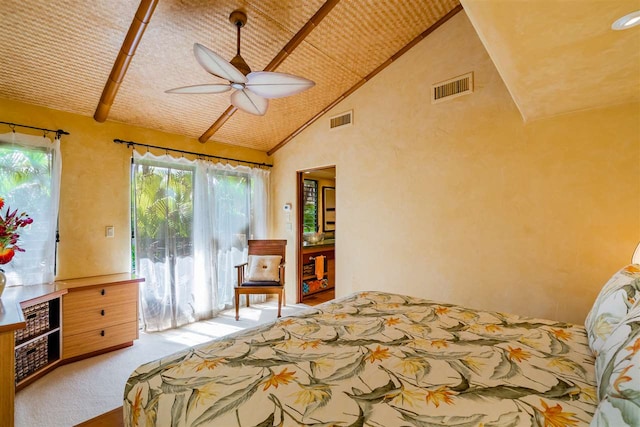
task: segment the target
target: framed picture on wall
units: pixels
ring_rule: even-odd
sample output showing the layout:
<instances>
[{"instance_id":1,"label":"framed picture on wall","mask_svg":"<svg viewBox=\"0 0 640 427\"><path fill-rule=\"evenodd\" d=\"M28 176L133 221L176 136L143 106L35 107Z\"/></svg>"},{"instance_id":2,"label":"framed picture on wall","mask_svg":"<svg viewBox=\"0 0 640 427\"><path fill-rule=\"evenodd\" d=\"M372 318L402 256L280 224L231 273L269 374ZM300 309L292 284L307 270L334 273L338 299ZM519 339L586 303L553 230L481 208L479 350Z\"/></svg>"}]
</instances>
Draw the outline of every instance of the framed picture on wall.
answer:
<instances>
[{"instance_id":1,"label":"framed picture on wall","mask_svg":"<svg viewBox=\"0 0 640 427\"><path fill-rule=\"evenodd\" d=\"M330 231L335 231L335 220L336 216L335 197L335 187L323 187L323 209L324 213L323 218L324 218L323 225L323 231L327 232Z\"/></svg>"}]
</instances>

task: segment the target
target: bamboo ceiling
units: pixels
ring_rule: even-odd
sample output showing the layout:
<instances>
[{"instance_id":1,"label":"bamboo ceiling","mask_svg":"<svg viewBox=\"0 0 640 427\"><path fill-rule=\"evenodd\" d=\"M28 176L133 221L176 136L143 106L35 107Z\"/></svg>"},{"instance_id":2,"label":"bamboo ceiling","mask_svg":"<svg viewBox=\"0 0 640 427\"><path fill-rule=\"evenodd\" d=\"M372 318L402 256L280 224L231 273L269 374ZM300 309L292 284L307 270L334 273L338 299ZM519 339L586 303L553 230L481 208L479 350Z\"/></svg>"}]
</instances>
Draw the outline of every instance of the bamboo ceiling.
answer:
<instances>
[{"instance_id":1,"label":"bamboo ceiling","mask_svg":"<svg viewBox=\"0 0 640 427\"><path fill-rule=\"evenodd\" d=\"M254 71L262 70L323 5L324 0L160 0L141 40L111 108L108 120L199 138L228 107L230 94L187 95L165 94L165 90L182 86L216 82L216 78L203 71L191 52L194 42L199 42L230 60L235 54L236 33L228 18L232 10L240 8L247 12L248 22L242 33L242 56ZM0 49L3 64L0 68L0 97L92 117L114 62L139 4L138 0L3 0L0 5L3 24L0 28ZM276 70L315 80L316 87L297 95L271 101L266 115L261 117L238 111L210 138L216 141L266 151L270 150L457 6L458 0L341 0Z\"/></svg>"}]
</instances>

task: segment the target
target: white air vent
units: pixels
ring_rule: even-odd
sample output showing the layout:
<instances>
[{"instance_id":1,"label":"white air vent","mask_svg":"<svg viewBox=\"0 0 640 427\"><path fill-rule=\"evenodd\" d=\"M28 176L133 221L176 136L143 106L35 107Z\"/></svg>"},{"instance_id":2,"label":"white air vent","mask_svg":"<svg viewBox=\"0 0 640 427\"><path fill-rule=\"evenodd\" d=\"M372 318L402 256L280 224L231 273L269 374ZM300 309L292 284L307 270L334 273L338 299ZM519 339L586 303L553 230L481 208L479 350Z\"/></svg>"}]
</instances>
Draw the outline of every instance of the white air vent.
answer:
<instances>
[{"instance_id":1,"label":"white air vent","mask_svg":"<svg viewBox=\"0 0 640 427\"><path fill-rule=\"evenodd\" d=\"M449 80L437 83L432 86L432 104L441 102L473 92L473 72L450 79Z\"/></svg>"},{"instance_id":2,"label":"white air vent","mask_svg":"<svg viewBox=\"0 0 640 427\"><path fill-rule=\"evenodd\" d=\"M353 123L353 110L349 111L330 118L330 129L334 129L352 125Z\"/></svg>"}]
</instances>

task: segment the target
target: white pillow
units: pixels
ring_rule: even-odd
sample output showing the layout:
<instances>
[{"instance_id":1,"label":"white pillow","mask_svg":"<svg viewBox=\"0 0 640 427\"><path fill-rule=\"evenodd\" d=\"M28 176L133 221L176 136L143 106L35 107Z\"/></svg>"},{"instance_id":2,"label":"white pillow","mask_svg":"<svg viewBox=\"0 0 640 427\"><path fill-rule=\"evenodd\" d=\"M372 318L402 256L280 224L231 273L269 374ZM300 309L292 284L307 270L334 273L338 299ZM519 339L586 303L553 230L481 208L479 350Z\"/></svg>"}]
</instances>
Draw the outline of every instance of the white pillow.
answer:
<instances>
[{"instance_id":1,"label":"white pillow","mask_svg":"<svg viewBox=\"0 0 640 427\"><path fill-rule=\"evenodd\" d=\"M595 366L599 403L591 425L595 427L602 425L626 427L640 425L640 413L637 409L640 392L640 344L640 301L638 301L628 314L613 330L606 340L596 360Z\"/></svg>"},{"instance_id":2,"label":"white pillow","mask_svg":"<svg viewBox=\"0 0 640 427\"><path fill-rule=\"evenodd\" d=\"M585 326L588 336L589 345L596 357L603 348L605 341L621 320L625 318L630 310L640 299L640 267L636 265L628 265L619 271L604 285L596 299L592 308L585 321Z\"/></svg>"},{"instance_id":3,"label":"white pillow","mask_svg":"<svg viewBox=\"0 0 640 427\"><path fill-rule=\"evenodd\" d=\"M279 281L279 267L282 257L275 255L248 255L248 270L246 276L246 281Z\"/></svg>"}]
</instances>

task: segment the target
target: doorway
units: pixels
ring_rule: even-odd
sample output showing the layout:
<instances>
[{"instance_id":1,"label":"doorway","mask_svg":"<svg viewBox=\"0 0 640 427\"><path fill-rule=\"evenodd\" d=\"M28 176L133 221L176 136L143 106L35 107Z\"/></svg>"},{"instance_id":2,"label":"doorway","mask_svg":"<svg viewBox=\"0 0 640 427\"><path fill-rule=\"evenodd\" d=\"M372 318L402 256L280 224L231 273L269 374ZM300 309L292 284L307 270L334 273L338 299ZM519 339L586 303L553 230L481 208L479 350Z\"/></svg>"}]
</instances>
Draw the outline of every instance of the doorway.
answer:
<instances>
[{"instance_id":1,"label":"doorway","mask_svg":"<svg viewBox=\"0 0 640 427\"><path fill-rule=\"evenodd\" d=\"M298 225L297 234L298 238L297 257L298 264L297 285L297 302L311 305L315 305L335 298L335 250L336 228L336 170L335 166L298 171L297 176L297 211Z\"/></svg>"}]
</instances>

